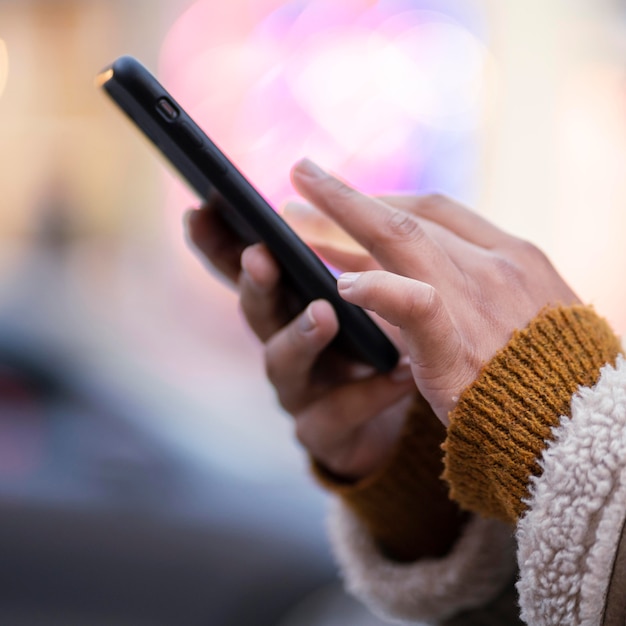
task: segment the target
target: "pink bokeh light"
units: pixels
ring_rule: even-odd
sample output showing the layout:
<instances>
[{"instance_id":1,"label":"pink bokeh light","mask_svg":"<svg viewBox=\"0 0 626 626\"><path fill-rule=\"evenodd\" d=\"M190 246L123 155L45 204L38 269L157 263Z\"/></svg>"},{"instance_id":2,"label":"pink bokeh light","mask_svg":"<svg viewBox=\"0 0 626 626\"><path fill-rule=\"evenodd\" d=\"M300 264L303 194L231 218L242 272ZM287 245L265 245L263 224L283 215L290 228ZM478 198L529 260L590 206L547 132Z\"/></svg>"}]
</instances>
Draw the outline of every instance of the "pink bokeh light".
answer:
<instances>
[{"instance_id":1,"label":"pink bokeh light","mask_svg":"<svg viewBox=\"0 0 626 626\"><path fill-rule=\"evenodd\" d=\"M186 109L276 207L294 194L289 181L289 169L299 159L307 155L368 192L419 189L429 169L437 168L436 149L441 137L469 137L479 121L487 52L479 38L453 16L421 7L419 2L352 0L340 3L327 0L268 2L198 0L174 23L162 47L160 77ZM175 189L172 200L179 206L188 204ZM444 167L452 170L457 164L447 159Z\"/></svg>"}]
</instances>

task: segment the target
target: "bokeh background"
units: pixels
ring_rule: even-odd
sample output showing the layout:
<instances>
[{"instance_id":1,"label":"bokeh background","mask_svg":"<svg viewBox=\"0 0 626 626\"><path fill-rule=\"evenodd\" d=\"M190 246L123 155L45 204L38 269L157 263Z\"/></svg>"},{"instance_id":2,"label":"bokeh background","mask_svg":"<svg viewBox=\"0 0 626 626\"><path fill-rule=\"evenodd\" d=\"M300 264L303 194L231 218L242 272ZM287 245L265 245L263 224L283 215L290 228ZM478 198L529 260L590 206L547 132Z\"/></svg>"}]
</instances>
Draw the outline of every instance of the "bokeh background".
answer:
<instances>
[{"instance_id":1,"label":"bokeh background","mask_svg":"<svg viewBox=\"0 0 626 626\"><path fill-rule=\"evenodd\" d=\"M260 347L241 322L234 295L189 251L184 238L182 215L198 202L172 175L155 152L94 86L94 74L121 54L132 54L144 62L278 209L293 196L288 168L307 155L368 192L439 191L453 196L509 230L540 245L584 300L594 303L620 333L626 330L626 298L618 279L626 263L626 176L626 4L617 0L342 0L0 0L0 551L0 624L27 624L379 624L342 594L324 536L325 499L309 480L306 461L264 378Z\"/></svg>"}]
</instances>

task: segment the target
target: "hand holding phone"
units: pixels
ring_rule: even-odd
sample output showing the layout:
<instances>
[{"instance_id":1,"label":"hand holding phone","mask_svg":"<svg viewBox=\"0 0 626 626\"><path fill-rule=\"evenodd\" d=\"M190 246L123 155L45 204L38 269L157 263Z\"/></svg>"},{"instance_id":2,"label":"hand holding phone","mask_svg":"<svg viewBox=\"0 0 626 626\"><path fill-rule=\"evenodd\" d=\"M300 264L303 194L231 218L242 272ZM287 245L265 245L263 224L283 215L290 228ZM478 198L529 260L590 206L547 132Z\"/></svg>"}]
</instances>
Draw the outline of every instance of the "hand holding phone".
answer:
<instances>
[{"instance_id":1,"label":"hand holding phone","mask_svg":"<svg viewBox=\"0 0 626 626\"><path fill-rule=\"evenodd\" d=\"M213 206L209 205L189 212L186 225L191 244L225 276L237 281L240 310L248 325L263 344L263 354L267 376L274 389L276 399L291 416L298 440L317 461L335 475L350 481L358 480L375 472L386 462L401 434L408 407L416 393L409 363L405 361L390 374L372 375L372 367L358 365L346 359L336 350L327 350L338 329L337 319L329 302L322 300L314 301L301 313L293 318L287 314L285 304L286 293L280 282L280 269L264 245L248 246L240 259L230 252L242 243L235 239Z\"/></svg>"},{"instance_id":2,"label":"hand holding phone","mask_svg":"<svg viewBox=\"0 0 626 626\"><path fill-rule=\"evenodd\" d=\"M304 243L260 194L195 123L178 103L145 67L132 57L123 56L99 74L98 83L114 101L155 145L194 190L203 201L211 201L217 192L223 199L219 204L223 217L245 243L264 242L279 264L289 288L299 297L301 311L312 300L325 299L331 303L338 317L340 328L335 345L347 355L374 366L380 373L394 369L399 357L397 349L364 310L345 301L338 295L335 278L314 252Z\"/></svg>"}]
</instances>

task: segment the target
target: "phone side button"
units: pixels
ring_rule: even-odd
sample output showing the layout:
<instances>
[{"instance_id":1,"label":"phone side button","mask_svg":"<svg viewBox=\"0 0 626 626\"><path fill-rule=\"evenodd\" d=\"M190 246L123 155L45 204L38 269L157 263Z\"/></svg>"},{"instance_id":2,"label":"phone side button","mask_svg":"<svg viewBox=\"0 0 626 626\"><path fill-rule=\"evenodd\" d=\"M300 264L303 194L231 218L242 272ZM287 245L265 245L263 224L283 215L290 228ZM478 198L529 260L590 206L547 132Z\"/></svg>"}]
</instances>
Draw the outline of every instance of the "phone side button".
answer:
<instances>
[{"instance_id":1,"label":"phone side button","mask_svg":"<svg viewBox=\"0 0 626 626\"><path fill-rule=\"evenodd\" d=\"M190 126L183 122L179 125L181 129L185 135L195 146L199 147L203 147L203 140L201 136Z\"/></svg>"},{"instance_id":2,"label":"phone side button","mask_svg":"<svg viewBox=\"0 0 626 626\"><path fill-rule=\"evenodd\" d=\"M221 155L217 155L212 151L206 148L206 146L202 149L202 153L207 159L213 168L221 175L226 175L228 170L226 163Z\"/></svg>"}]
</instances>

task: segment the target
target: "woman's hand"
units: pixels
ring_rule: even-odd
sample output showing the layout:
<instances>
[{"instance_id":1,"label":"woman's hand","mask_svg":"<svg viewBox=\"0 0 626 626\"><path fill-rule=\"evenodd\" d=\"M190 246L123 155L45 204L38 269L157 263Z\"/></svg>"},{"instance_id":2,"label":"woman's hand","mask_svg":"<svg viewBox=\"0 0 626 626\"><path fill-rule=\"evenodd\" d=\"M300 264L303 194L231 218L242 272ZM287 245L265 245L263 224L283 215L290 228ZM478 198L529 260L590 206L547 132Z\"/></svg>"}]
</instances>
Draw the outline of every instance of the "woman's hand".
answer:
<instances>
[{"instance_id":1,"label":"woman's hand","mask_svg":"<svg viewBox=\"0 0 626 626\"><path fill-rule=\"evenodd\" d=\"M297 436L312 456L329 470L345 479L359 479L377 470L390 455L400 434L407 408L415 392L415 386L408 363L402 364L389 375L376 374L372 369L349 361L329 347L338 330L337 318L331 305L323 300L313 302L302 312L293 317L289 294L284 291L280 278L280 270L265 246L259 244L245 248L220 217L216 203L209 206L189 214L187 225L191 241L212 266L238 287L241 309L250 327L263 343L267 374L283 407L294 417ZM370 258L366 255L351 262L350 269L366 269L372 266Z\"/></svg>"},{"instance_id":2,"label":"woman's hand","mask_svg":"<svg viewBox=\"0 0 626 626\"><path fill-rule=\"evenodd\" d=\"M339 277L339 293L348 301L373 311L399 329L408 350L415 383L440 419L445 424L462 391L475 380L481 369L510 339L514 330L524 328L546 305L573 305L580 300L561 278L544 255L535 247L502 231L482 218L448 199L439 196L394 198L392 202L363 195L306 160L294 167L291 178L300 194L333 220L359 243L384 268L349 272Z\"/></svg>"}]
</instances>

